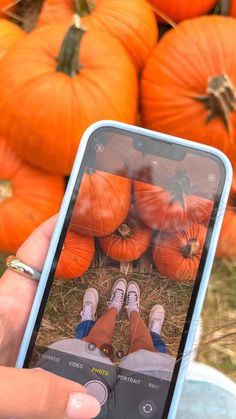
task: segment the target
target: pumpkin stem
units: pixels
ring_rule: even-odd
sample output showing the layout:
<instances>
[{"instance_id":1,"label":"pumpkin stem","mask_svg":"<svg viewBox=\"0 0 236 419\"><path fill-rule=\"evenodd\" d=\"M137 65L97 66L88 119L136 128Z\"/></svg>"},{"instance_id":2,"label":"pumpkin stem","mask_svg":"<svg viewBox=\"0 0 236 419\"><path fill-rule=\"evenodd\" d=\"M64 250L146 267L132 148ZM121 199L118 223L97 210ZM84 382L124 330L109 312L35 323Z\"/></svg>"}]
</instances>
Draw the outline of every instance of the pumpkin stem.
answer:
<instances>
[{"instance_id":1,"label":"pumpkin stem","mask_svg":"<svg viewBox=\"0 0 236 419\"><path fill-rule=\"evenodd\" d=\"M223 75L211 77L208 82L208 86L206 91L206 95L193 97L194 99L203 103L203 104L209 111L208 115L206 119L206 124L216 117L221 118L224 124L227 131L229 131L229 116L230 112L235 111L236 91L234 86L228 77L228 76L223 74Z\"/></svg>"},{"instance_id":2,"label":"pumpkin stem","mask_svg":"<svg viewBox=\"0 0 236 419\"><path fill-rule=\"evenodd\" d=\"M132 234L132 229L126 224L121 224L117 229L118 232L121 237L125 239L130 237Z\"/></svg>"},{"instance_id":3,"label":"pumpkin stem","mask_svg":"<svg viewBox=\"0 0 236 419\"><path fill-rule=\"evenodd\" d=\"M200 248L200 244L198 240L196 239L190 239L188 242L182 249L183 256L187 258L192 258L198 254Z\"/></svg>"},{"instance_id":4,"label":"pumpkin stem","mask_svg":"<svg viewBox=\"0 0 236 419\"><path fill-rule=\"evenodd\" d=\"M81 25L80 19L78 15L74 15L74 23L69 28L64 38L59 55L56 59L57 63L56 71L66 74L71 77L75 76L79 73L82 66L79 62L79 48L81 40L85 32L85 30Z\"/></svg>"},{"instance_id":5,"label":"pumpkin stem","mask_svg":"<svg viewBox=\"0 0 236 419\"><path fill-rule=\"evenodd\" d=\"M85 16L92 13L90 12L94 11L93 10L95 6L95 4L93 0L74 0L75 6L75 10L77 14L81 17Z\"/></svg>"},{"instance_id":6,"label":"pumpkin stem","mask_svg":"<svg viewBox=\"0 0 236 419\"><path fill-rule=\"evenodd\" d=\"M189 177L186 171L184 170L180 170L176 175L174 181L170 183L169 187L168 188L172 194L174 200L178 200L182 205L184 208L184 196L185 194L189 194L190 190L190 184Z\"/></svg>"},{"instance_id":7,"label":"pumpkin stem","mask_svg":"<svg viewBox=\"0 0 236 419\"><path fill-rule=\"evenodd\" d=\"M220 0L219 4L220 8L220 15L227 16L229 15L230 5L231 0Z\"/></svg>"},{"instance_id":8,"label":"pumpkin stem","mask_svg":"<svg viewBox=\"0 0 236 419\"><path fill-rule=\"evenodd\" d=\"M7 180L0 180L0 203L4 202L4 201L13 197L13 189L11 181Z\"/></svg>"}]
</instances>

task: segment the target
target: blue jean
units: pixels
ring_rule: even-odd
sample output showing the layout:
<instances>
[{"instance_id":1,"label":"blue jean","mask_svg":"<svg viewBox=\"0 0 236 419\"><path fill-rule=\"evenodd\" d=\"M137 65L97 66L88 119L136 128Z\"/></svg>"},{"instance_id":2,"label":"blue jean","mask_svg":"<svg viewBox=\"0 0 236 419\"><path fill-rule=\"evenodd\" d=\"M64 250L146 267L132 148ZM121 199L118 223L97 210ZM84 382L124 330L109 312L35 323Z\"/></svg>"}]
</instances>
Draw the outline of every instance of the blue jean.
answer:
<instances>
[{"instance_id":1,"label":"blue jean","mask_svg":"<svg viewBox=\"0 0 236 419\"><path fill-rule=\"evenodd\" d=\"M82 339L85 337L87 337L95 323L95 321L91 320L87 320L83 321L76 326L75 333L75 337L78 339Z\"/></svg>"},{"instance_id":2,"label":"blue jean","mask_svg":"<svg viewBox=\"0 0 236 419\"><path fill-rule=\"evenodd\" d=\"M95 323L96 322L91 320L87 320L78 324L75 331L75 337L78 339L82 339L88 335L93 327ZM166 345L159 334L152 332L151 331L151 335L154 347L156 348L158 352L167 353Z\"/></svg>"}]
</instances>

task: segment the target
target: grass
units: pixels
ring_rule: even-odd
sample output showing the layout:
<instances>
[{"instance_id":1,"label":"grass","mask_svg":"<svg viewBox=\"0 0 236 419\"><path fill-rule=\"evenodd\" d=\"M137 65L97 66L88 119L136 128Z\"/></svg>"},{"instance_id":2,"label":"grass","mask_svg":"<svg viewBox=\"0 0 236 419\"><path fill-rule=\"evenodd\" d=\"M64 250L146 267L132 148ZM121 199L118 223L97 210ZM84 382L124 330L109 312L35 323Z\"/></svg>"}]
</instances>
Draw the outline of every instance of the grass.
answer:
<instances>
[{"instance_id":1,"label":"grass","mask_svg":"<svg viewBox=\"0 0 236 419\"><path fill-rule=\"evenodd\" d=\"M198 356L198 360L215 367L226 374L236 382L236 261L216 260L207 293L202 314L203 320L203 335Z\"/></svg>"},{"instance_id":2,"label":"grass","mask_svg":"<svg viewBox=\"0 0 236 419\"><path fill-rule=\"evenodd\" d=\"M110 268L94 268L88 271L81 279L73 281L55 281L47 307L43 325L37 342L41 346L47 345L59 339L70 338L74 337L74 333L75 327L80 318L80 313L82 309L82 301L85 290L89 287L93 287L97 288L101 296L98 309L98 319L107 308L107 302L109 299L112 286L116 279L121 276L119 269L114 267ZM166 319L163 328L163 337L166 341L169 353L176 356L181 336L181 332L192 289L192 284L179 284L160 277L155 273L151 275L139 272L138 267L128 276L139 283L141 291L141 313L147 324L150 310L154 304L158 303L164 305L166 313ZM122 351L125 355L129 351L129 322L124 309L118 318L113 338L113 344L116 351Z\"/></svg>"},{"instance_id":3,"label":"grass","mask_svg":"<svg viewBox=\"0 0 236 419\"><path fill-rule=\"evenodd\" d=\"M203 362L215 367L236 381L236 261L216 260L214 266L207 293L202 314L203 322L203 333L197 359ZM105 299L99 301L98 316L102 315L109 297L112 284L120 276L119 267L114 265L109 268L93 268L79 280L72 281L57 281L51 292L51 296L43 323L43 328L40 334L38 344L43 345L61 339L74 336L74 329L80 317L81 305L83 294L87 287L96 286ZM141 306L143 318L148 322L148 315L152 306L157 303L163 304L166 311L166 317L163 329L163 337L167 343L169 353L176 355L185 314L192 288L192 284L179 284L160 277L155 273L150 276L141 265L141 269L136 267L129 276L138 281L142 294ZM128 349L128 321L124 311L118 318L113 342L115 349L126 353ZM4 262L6 256L0 253L0 273L4 271L5 267ZM103 266L104 261L100 259L99 263ZM122 344L120 337L122 335Z\"/></svg>"}]
</instances>

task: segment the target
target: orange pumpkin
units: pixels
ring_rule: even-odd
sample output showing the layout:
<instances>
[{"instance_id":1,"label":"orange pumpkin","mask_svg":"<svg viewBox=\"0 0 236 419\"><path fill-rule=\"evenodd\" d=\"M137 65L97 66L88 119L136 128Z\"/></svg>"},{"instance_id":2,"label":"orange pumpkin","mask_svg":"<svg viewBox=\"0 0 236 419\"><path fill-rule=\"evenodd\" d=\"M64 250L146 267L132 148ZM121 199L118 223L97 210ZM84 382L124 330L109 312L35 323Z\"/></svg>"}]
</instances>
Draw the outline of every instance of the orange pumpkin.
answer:
<instances>
[{"instance_id":1,"label":"orange pumpkin","mask_svg":"<svg viewBox=\"0 0 236 419\"><path fill-rule=\"evenodd\" d=\"M9 21L4 19L0 19L0 59L4 56L7 51L21 39L25 36L25 33L20 27Z\"/></svg>"},{"instance_id":2,"label":"orange pumpkin","mask_svg":"<svg viewBox=\"0 0 236 419\"><path fill-rule=\"evenodd\" d=\"M66 25L62 24L53 26L41 28L26 36L17 47L12 49L0 64L0 107L1 111L0 130L22 158L36 166L55 173L69 174L73 163L80 139L85 130L91 123L103 119L112 119L131 123L135 121L137 105L137 75L133 66L123 48L117 40L105 32L84 32L77 24L71 25L65 37Z\"/></svg>"},{"instance_id":3,"label":"orange pumpkin","mask_svg":"<svg viewBox=\"0 0 236 419\"><path fill-rule=\"evenodd\" d=\"M0 251L5 252L15 252L36 227L51 216L58 212L63 197L64 189L64 182L62 177L48 174L38 170L21 161L2 138L0 138Z\"/></svg>"},{"instance_id":4,"label":"orange pumpkin","mask_svg":"<svg viewBox=\"0 0 236 419\"><path fill-rule=\"evenodd\" d=\"M87 29L105 30L120 40L124 47L131 57L134 63L137 68L142 68L155 45L157 40L158 32L154 14L146 0L60 0L45 0L38 23L39 26L65 21L65 19L71 20L73 13L78 13L82 18L83 23Z\"/></svg>"},{"instance_id":5,"label":"orange pumpkin","mask_svg":"<svg viewBox=\"0 0 236 419\"><path fill-rule=\"evenodd\" d=\"M120 262L131 262L139 258L147 249L151 242L152 232L149 228L139 225L133 225L127 221L122 224L110 235L103 237L99 238L99 243L103 252L108 256L113 259Z\"/></svg>"},{"instance_id":6,"label":"orange pumpkin","mask_svg":"<svg viewBox=\"0 0 236 419\"><path fill-rule=\"evenodd\" d=\"M149 1L157 15L159 21L163 22L166 19L162 19L161 16L166 16L175 22L179 22L183 20L187 19L206 14L208 12L215 6L218 0L177 0L179 1L173 0L149 0Z\"/></svg>"},{"instance_id":7,"label":"orange pumpkin","mask_svg":"<svg viewBox=\"0 0 236 419\"><path fill-rule=\"evenodd\" d=\"M12 9L14 6L14 1L12 0L0 0L0 18L4 17L6 18L8 14L9 11L12 11Z\"/></svg>"},{"instance_id":8,"label":"orange pumpkin","mask_svg":"<svg viewBox=\"0 0 236 419\"><path fill-rule=\"evenodd\" d=\"M201 142L217 147L227 154L232 160L236 160L236 112L235 108L236 96L236 57L235 53L236 25L236 19L220 16L205 16L180 23L176 29L172 29L162 38L148 62L144 71L141 85L142 115L142 120L145 127L158 131Z\"/></svg>"},{"instance_id":9,"label":"orange pumpkin","mask_svg":"<svg viewBox=\"0 0 236 419\"><path fill-rule=\"evenodd\" d=\"M231 0L230 5L229 11L229 15L235 18L236 16L236 2L235 0Z\"/></svg>"},{"instance_id":10,"label":"orange pumpkin","mask_svg":"<svg viewBox=\"0 0 236 419\"><path fill-rule=\"evenodd\" d=\"M197 273L203 249L207 231L206 227L199 224L195 224L186 230L172 234L163 233L158 236L153 251L153 258L155 266L161 275L175 281L182 282L194 281Z\"/></svg>"},{"instance_id":11,"label":"orange pumpkin","mask_svg":"<svg viewBox=\"0 0 236 419\"><path fill-rule=\"evenodd\" d=\"M216 255L219 257L232 258L236 258L236 176L234 176L230 196L223 223L219 241L218 244Z\"/></svg>"},{"instance_id":12,"label":"orange pumpkin","mask_svg":"<svg viewBox=\"0 0 236 419\"><path fill-rule=\"evenodd\" d=\"M95 247L94 244L94 237L83 236L70 230L69 229L66 236L56 270L56 278L61 279L72 279L77 278L84 274L88 269L92 261L94 254Z\"/></svg>"},{"instance_id":13,"label":"orange pumpkin","mask_svg":"<svg viewBox=\"0 0 236 419\"><path fill-rule=\"evenodd\" d=\"M107 235L113 232L125 219L129 210L131 194L131 181L127 178L118 176L100 171L93 171L92 169L84 173L82 181L72 216L71 225L72 229L84 235L101 236Z\"/></svg>"},{"instance_id":14,"label":"orange pumpkin","mask_svg":"<svg viewBox=\"0 0 236 419\"><path fill-rule=\"evenodd\" d=\"M185 229L194 224L200 223L209 218L213 208L213 201L191 194L189 188L188 179L184 172L180 172L179 177L169 184L168 189L155 185L138 181L134 181L134 186L135 204L140 217L146 225L152 228L164 231L171 232Z\"/></svg>"}]
</instances>

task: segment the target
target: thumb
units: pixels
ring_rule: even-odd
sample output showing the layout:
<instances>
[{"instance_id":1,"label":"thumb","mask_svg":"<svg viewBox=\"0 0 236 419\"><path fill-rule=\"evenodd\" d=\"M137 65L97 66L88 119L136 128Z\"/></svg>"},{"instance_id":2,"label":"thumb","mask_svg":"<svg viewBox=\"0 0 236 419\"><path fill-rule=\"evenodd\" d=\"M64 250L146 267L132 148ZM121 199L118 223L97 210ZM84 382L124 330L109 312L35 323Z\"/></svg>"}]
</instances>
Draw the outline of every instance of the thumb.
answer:
<instances>
[{"instance_id":1,"label":"thumb","mask_svg":"<svg viewBox=\"0 0 236 419\"><path fill-rule=\"evenodd\" d=\"M65 379L40 369L18 369L2 367L0 369L0 418L7 417L18 419L84 419L96 417L100 411L100 405L95 399L87 394L85 388L79 384Z\"/></svg>"}]
</instances>

